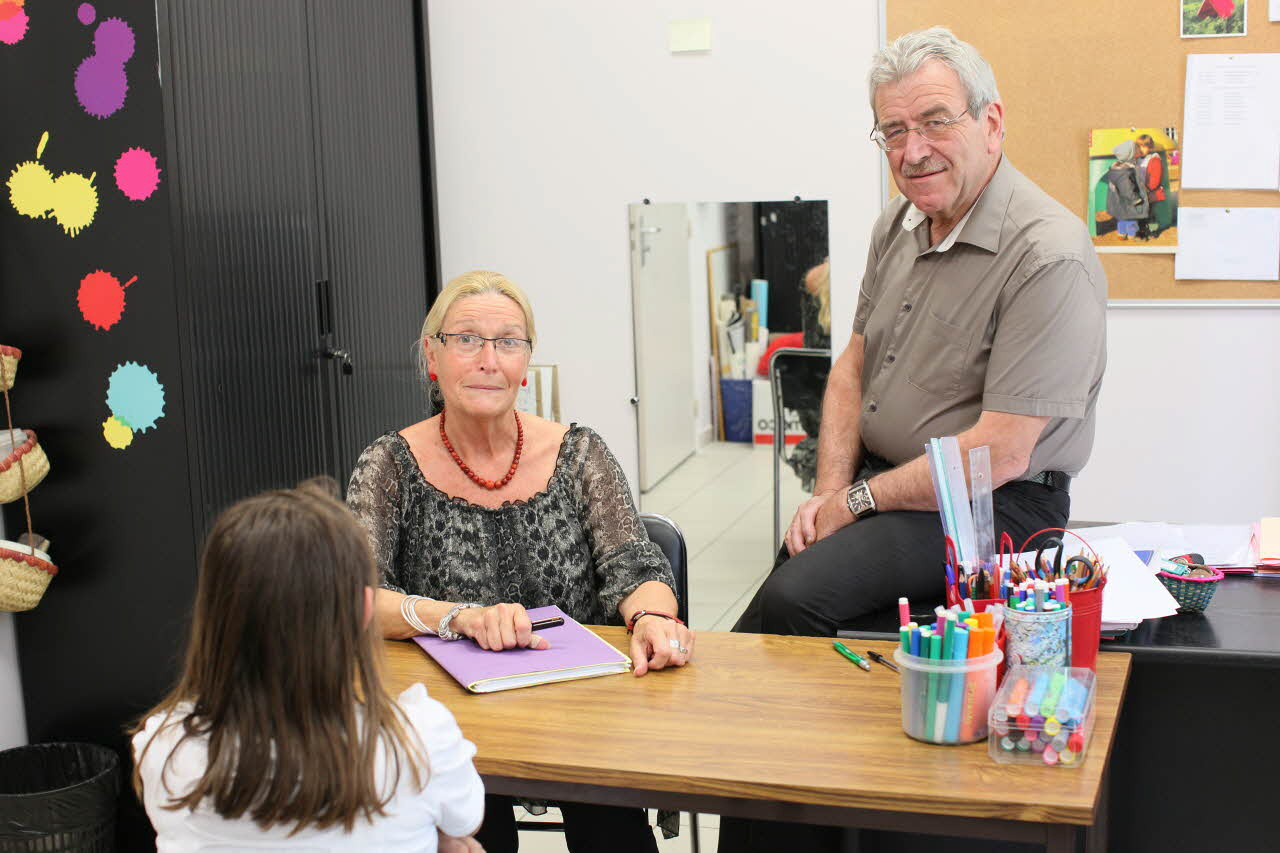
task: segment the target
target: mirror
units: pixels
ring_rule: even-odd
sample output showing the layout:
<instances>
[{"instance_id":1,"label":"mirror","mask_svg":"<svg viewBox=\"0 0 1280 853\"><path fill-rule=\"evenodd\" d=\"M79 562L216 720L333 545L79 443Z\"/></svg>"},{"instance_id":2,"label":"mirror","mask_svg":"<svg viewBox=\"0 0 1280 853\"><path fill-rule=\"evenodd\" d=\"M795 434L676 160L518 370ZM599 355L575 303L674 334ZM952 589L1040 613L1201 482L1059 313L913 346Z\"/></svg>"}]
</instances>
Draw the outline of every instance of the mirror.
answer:
<instances>
[{"instance_id":1,"label":"mirror","mask_svg":"<svg viewBox=\"0 0 1280 853\"><path fill-rule=\"evenodd\" d=\"M774 488L771 461L774 421L767 355L771 346L830 349L830 323L827 201L783 201L655 203L631 204L629 211L639 447L639 488L642 510L668 514L698 486L693 476L681 477L701 455L734 461L710 469L747 467L764 473L739 475L751 483L753 499L767 499ZM830 359L810 358L805 366L791 371L793 380L808 382L808 392L788 391L785 433L790 462L807 454L815 461L821 394ZM802 496L802 480L784 466L782 505L789 516Z\"/></svg>"}]
</instances>

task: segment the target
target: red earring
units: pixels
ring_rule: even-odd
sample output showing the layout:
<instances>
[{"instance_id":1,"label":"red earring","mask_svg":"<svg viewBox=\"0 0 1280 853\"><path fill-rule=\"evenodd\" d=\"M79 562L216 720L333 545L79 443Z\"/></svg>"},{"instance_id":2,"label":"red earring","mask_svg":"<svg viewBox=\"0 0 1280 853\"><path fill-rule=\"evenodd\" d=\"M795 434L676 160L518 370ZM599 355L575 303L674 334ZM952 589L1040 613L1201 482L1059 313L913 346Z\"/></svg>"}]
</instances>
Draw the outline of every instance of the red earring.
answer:
<instances>
[{"instance_id":1,"label":"red earring","mask_svg":"<svg viewBox=\"0 0 1280 853\"><path fill-rule=\"evenodd\" d=\"M429 373L429 378L432 382L437 380L437 374L433 372Z\"/></svg>"},{"instance_id":2,"label":"red earring","mask_svg":"<svg viewBox=\"0 0 1280 853\"><path fill-rule=\"evenodd\" d=\"M521 383L522 387L528 385L528 380L526 376L522 381Z\"/></svg>"}]
</instances>

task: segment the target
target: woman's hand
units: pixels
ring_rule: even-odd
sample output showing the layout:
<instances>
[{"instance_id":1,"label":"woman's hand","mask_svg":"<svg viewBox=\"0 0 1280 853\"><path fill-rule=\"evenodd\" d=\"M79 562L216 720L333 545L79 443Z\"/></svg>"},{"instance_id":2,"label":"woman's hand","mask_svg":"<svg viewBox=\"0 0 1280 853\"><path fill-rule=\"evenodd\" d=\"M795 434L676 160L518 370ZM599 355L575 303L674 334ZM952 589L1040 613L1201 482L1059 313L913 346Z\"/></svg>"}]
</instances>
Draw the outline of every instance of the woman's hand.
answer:
<instances>
[{"instance_id":1,"label":"woman's hand","mask_svg":"<svg viewBox=\"0 0 1280 853\"><path fill-rule=\"evenodd\" d=\"M635 676L642 676L650 670L659 670L669 666L684 666L693 656L694 632L673 620L654 615L645 615L635 622L630 644L630 652Z\"/></svg>"},{"instance_id":2,"label":"woman's hand","mask_svg":"<svg viewBox=\"0 0 1280 853\"><path fill-rule=\"evenodd\" d=\"M495 651L517 648L546 649L551 646L546 639L532 633L532 623L524 607L515 603L501 603L487 607L462 609L453 619L450 628L472 639L483 649Z\"/></svg>"},{"instance_id":3,"label":"woman's hand","mask_svg":"<svg viewBox=\"0 0 1280 853\"><path fill-rule=\"evenodd\" d=\"M438 830L438 853L485 853L483 848L473 836L460 837L450 836Z\"/></svg>"}]
</instances>

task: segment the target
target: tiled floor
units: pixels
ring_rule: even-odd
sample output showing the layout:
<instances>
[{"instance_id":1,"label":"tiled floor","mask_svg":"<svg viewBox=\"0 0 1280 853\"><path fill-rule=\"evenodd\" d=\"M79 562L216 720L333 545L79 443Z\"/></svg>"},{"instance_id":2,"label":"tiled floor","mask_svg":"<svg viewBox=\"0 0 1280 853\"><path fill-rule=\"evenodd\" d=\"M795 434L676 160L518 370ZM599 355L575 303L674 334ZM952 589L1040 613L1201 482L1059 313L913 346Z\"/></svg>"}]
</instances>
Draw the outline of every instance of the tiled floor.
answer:
<instances>
[{"instance_id":1,"label":"tiled floor","mask_svg":"<svg viewBox=\"0 0 1280 853\"><path fill-rule=\"evenodd\" d=\"M728 630L763 580L773 562L773 499L771 449L736 443L712 443L696 453L641 498L641 511L659 513L673 519L684 533L689 554L690 624L696 630ZM564 836L556 832L520 832L521 853L564 853ZM782 464L780 471L782 515L785 523L805 495L791 469ZM698 815L700 850L714 853L717 845L718 816ZM660 853L674 853L692 850L687 813L680 837L668 841L658 840ZM545 819L559 818L552 810Z\"/></svg>"}]
</instances>

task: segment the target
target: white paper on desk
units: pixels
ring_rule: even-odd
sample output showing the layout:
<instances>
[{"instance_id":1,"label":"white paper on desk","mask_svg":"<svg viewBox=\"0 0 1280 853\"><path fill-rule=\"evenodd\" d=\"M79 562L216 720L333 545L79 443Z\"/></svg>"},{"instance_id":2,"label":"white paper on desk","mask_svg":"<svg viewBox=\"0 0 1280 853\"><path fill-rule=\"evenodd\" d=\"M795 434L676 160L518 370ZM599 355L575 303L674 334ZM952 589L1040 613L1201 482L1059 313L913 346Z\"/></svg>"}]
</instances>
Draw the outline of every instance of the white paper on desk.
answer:
<instances>
[{"instance_id":1,"label":"white paper on desk","mask_svg":"<svg viewBox=\"0 0 1280 853\"><path fill-rule=\"evenodd\" d=\"M1195 524L1180 525L1163 522L1128 522L1117 524L1072 530L1090 542L1093 537L1103 538L1120 537L1134 550L1153 550L1161 557L1177 556L1193 552L1201 554L1208 565L1227 566L1249 565L1252 528L1250 524L1223 525Z\"/></svg>"},{"instance_id":2,"label":"white paper on desk","mask_svg":"<svg viewBox=\"0 0 1280 853\"><path fill-rule=\"evenodd\" d=\"M1280 22L1280 0L1269 0L1269 20L1273 22Z\"/></svg>"},{"instance_id":3,"label":"white paper on desk","mask_svg":"<svg viewBox=\"0 0 1280 853\"><path fill-rule=\"evenodd\" d=\"M1093 538L1105 539L1118 537L1124 539L1133 550L1149 550L1156 551L1168 548L1172 549L1185 546L1185 536L1181 526L1165 522L1127 522L1123 523L1075 529L1070 531L1091 542Z\"/></svg>"},{"instance_id":4,"label":"white paper on desk","mask_svg":"<svg viewBox=\"0 0 1280 853\"><path fill-rule=\"evenodd\" d=\"M1226 189L1280 189L1280 110L1276 109L1276 92L1280 90L1280 54L1192 54L1187 57L1182 154L1181 186L1185 188ZM1178 225L1181 233L1184 224L1180 212Z\"/></svg>"},{"instance_id":5,"label":"white paper on desk","mask_svg":"<svg viewBox=\"0 0 1280 853\"><path fill-rule=\"evenodd\" d=\"M1103 592L1102 621L1104 625L1132 625L1144 620L1173 615L1178 609L1177 603L1155 576L1155 571L1142 563L1126 540L1117 536L1101 537L1095 535L1088 538L1088 546L1078 541L1068 542L1065 546L1063 560L1076 555L1092 556L1091 549L1099 555L1108 569L1106 585ZM1021 562L1030 563L1034 558L1035 552L1018 555Z\"/></svg>"},{"instance_id":6,"label":"white paper on desk","mask_svg":"<svg viewBox=\"0 0 1280 853\"><path fill-rule=\"evenodd\" d=\"M1252 527L1249 523L1235 525L1185 525L1184 532L1188 548L1181 553L1195 552L1203 555L1206 565L1221 566L1238 566L1253 565L1250 561Z\"/></svg>"},{"instance_id":7,"label":"white paper on desk","mask_svg":"<svg viewBox=\"0 0 1280 853\"><path fill-rule=\"evenodd\" d=\"M1179 244L1175 260L1175 279L1186 280L1193 279L1272 281L1280 280L1280 208L1202 208L1180 207L1178 216Z\"/></svg>"}]
</instances>

